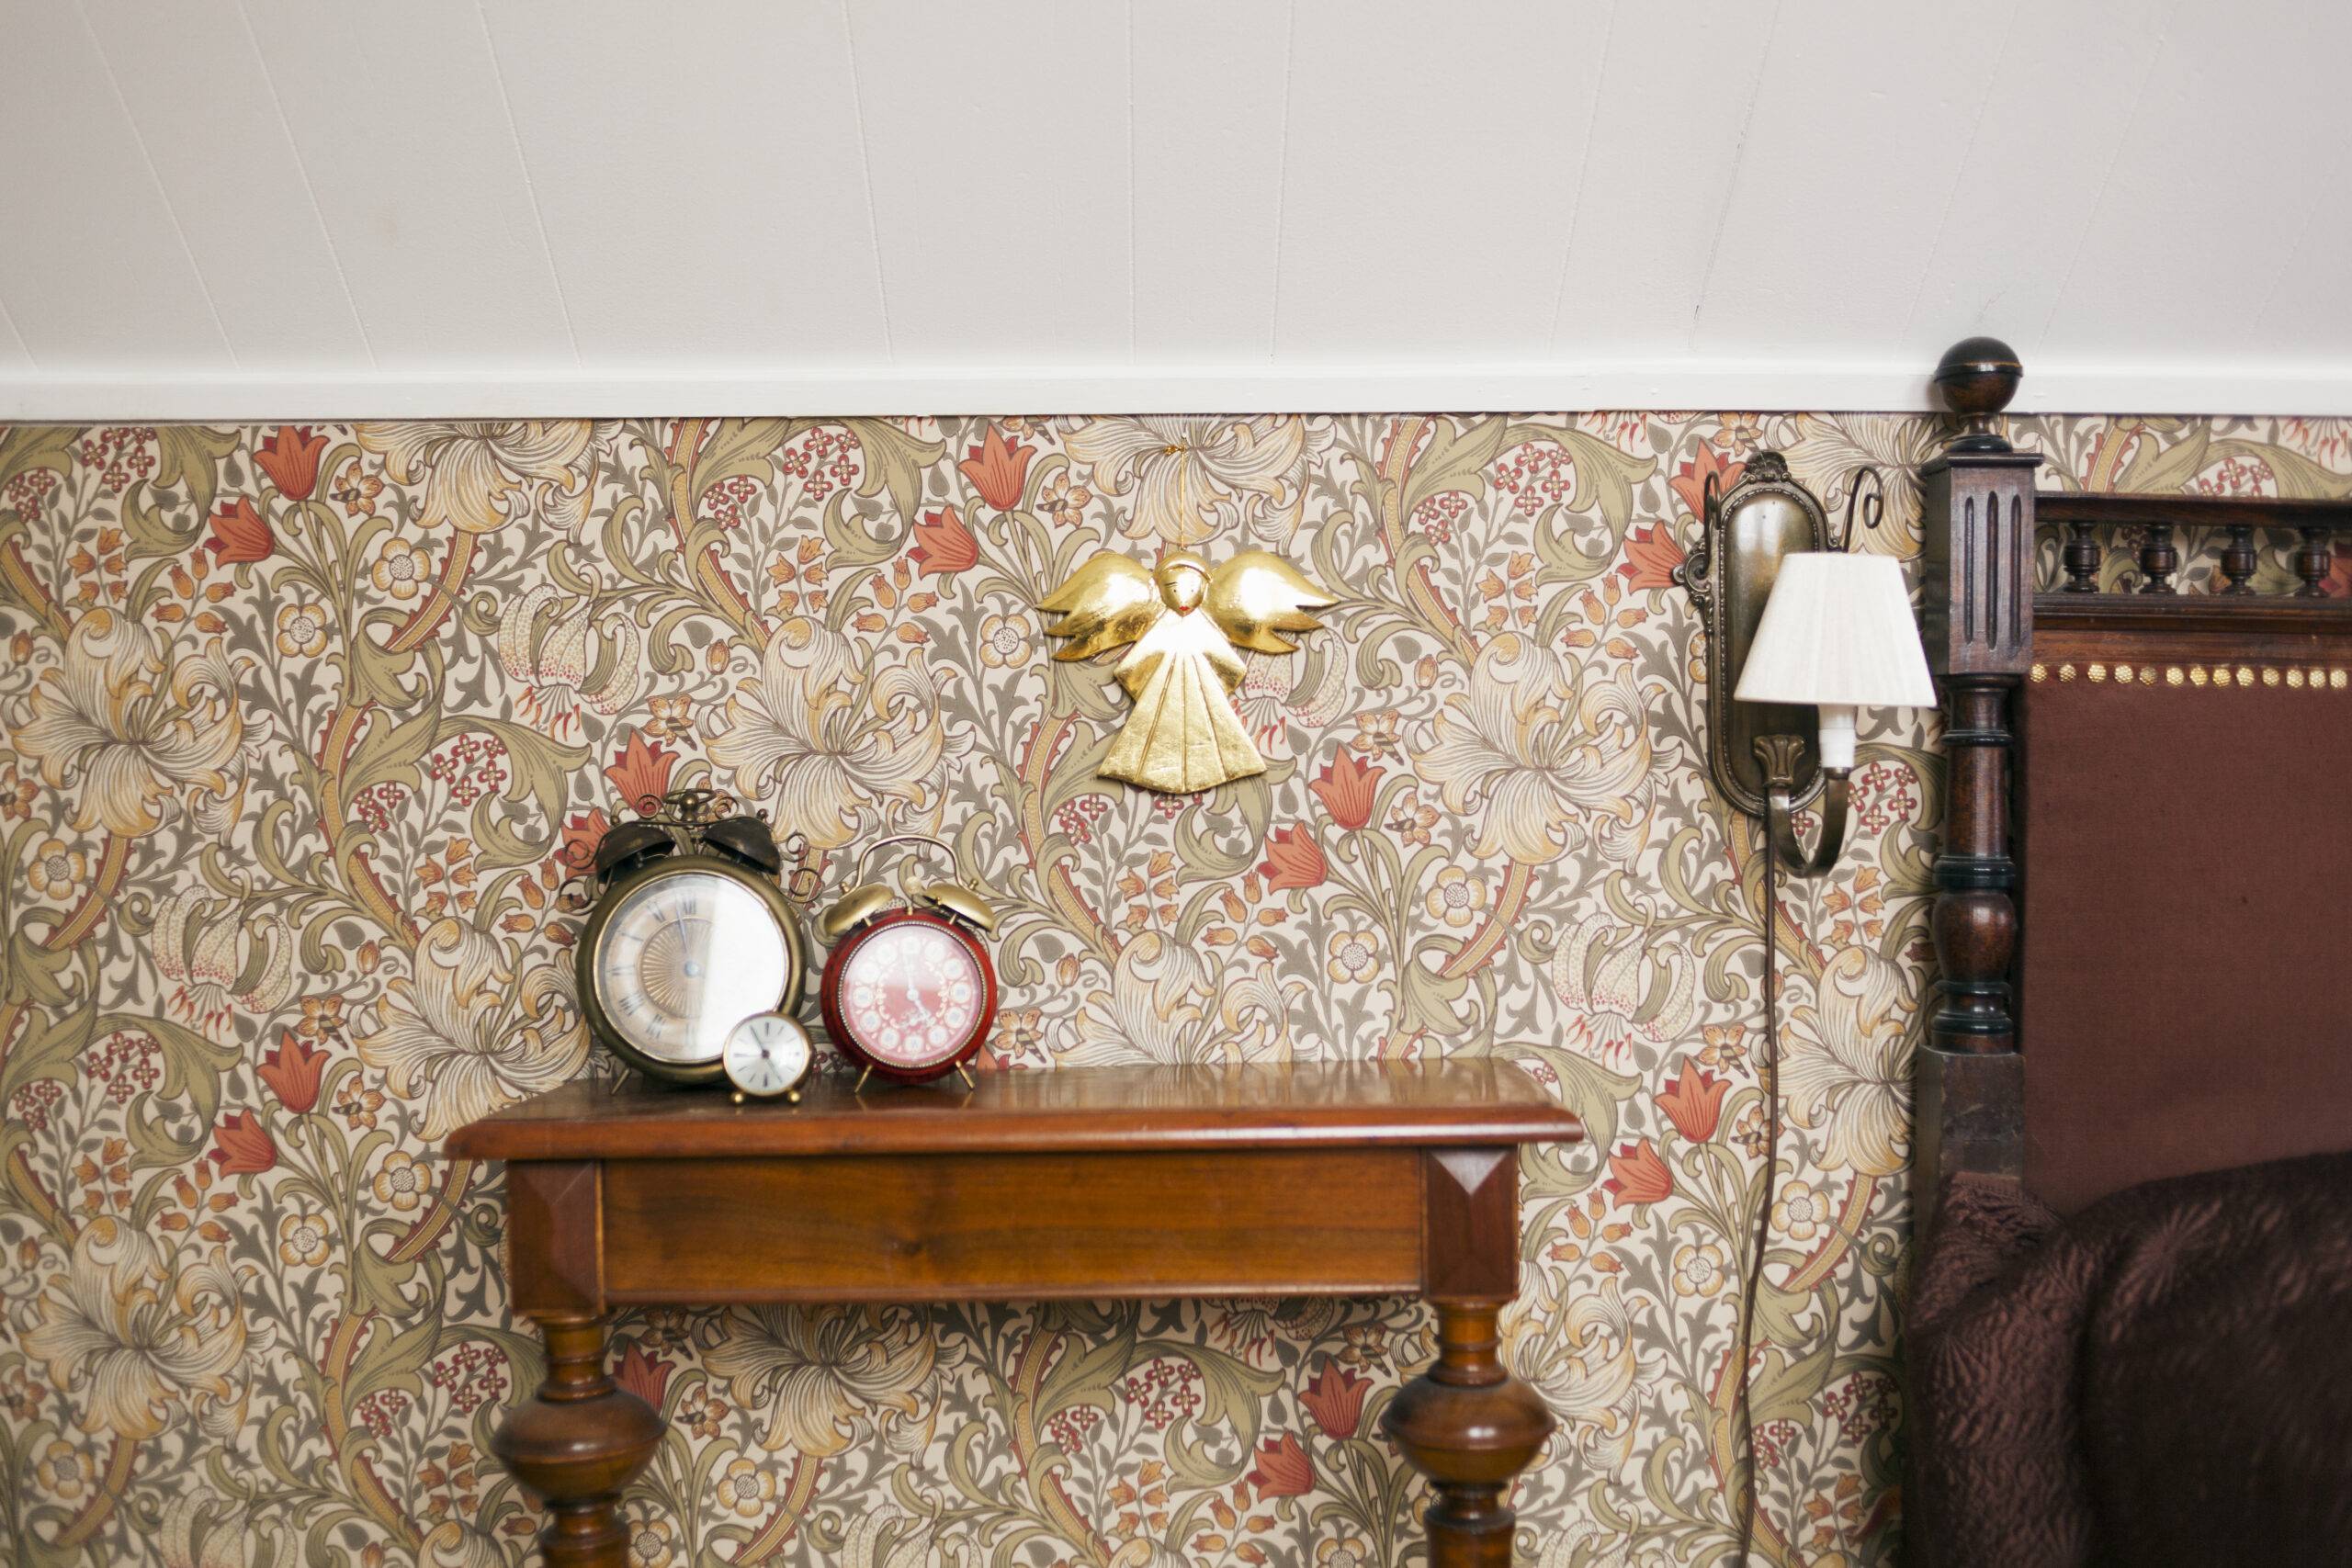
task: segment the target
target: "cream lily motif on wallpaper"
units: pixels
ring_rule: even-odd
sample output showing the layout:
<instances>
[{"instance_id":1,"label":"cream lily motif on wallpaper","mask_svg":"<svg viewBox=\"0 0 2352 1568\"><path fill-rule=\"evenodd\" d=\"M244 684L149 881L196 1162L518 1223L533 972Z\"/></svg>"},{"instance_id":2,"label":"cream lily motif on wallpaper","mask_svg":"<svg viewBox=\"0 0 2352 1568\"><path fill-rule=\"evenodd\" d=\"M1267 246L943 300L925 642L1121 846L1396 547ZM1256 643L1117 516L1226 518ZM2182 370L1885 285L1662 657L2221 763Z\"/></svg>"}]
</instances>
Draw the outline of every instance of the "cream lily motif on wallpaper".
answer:
<instances>
[{"instance_id":1,"label":"cream lily motif on wallpaper","mask_svg":"<svg viewBox=\"0 0 2352 1568\"><path fill-rule=\"evenodd\" d=\"M435 1154L451 1126L584 1073L603 1073L568 987L576 923L553 893L635 803L688 784L729 790L806 834L831 885L885 828L941 831L999 897L1005 1001L989 1066L1499 1053L1524 1063L1588 1121L1590 1144L1528 1156L1522 1294L1506 1318L1509 1353L1563 1423L1518 1493L1521 1559L1545 1568L1723 1563L1736 1522L1729 1346L1765 1154L1754 1054L1761 886L1752 831L1708 793L1695 743L1696 622L1669 581L1702 485L1771 446L1825 492L1863 458L1901 472L1934 448L1929 421L1871 416L1586 416L538 423L0 431L0 1560L31 1568L520 1563L537 1520L484 1445L540 1361L503 1293L499 1173ZM784 1563L1357 1566L1399 1562L1426 1495L1375 1433L1398 1382L1432 1354L1422 1307L1377 1299L642 1314L620 1324L617 1376L666 1414L672 1434L627 1501L636 1568ZM1866 738L1854 847L1833 876L1786 896L1790 1115L1758 1319L1764 1560L1785 1564L1889 1563L1897 1549L1894 1302L1905 1251L1906 1076L1926 982L1924 909L1941 777L1921 727ZM1039 604L1102 550L1138 562L1268 551L1329 593L1295 653L1246 653L1232 703L1263 770L1185 795L1133 791L1102 778L1131 705L1111 659L1054 660ZM2342 422L2084 420L2020 423L2056 485L2345 494L2352 438ZM1916 551L1916 516L1900 492L1871 547Z\"/></svg>"}]
</instances>

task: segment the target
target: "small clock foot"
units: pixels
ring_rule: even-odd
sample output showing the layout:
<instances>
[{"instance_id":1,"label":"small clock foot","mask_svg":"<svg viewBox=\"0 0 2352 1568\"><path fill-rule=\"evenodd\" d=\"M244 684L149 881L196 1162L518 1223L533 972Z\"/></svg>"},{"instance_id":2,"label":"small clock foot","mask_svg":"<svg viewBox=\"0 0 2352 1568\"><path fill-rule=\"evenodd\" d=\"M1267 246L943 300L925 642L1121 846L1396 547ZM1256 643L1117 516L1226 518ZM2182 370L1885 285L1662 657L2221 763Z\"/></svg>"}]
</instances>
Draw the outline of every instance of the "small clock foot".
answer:
<instances>
[{"instance_id":1,"label":"small clock foot","mask_svg":"<svg viewBox=\"0 0 2352 1568\"><path fill-rule=\"evenodd\" d=\"M492 1440L492 1450L523 1485L546 1499L550 1517L539 1540L547 1568L626 1568L628 1540L619 1513L620 1492L650 1458L665 1432L662 1418L638 1396L620 1388L606 1372L605 1321L594 1315L548 1314L536 1316L548 1349L548 1372L534 1397L511 1412Z\"/></svg>"}]
</instances>

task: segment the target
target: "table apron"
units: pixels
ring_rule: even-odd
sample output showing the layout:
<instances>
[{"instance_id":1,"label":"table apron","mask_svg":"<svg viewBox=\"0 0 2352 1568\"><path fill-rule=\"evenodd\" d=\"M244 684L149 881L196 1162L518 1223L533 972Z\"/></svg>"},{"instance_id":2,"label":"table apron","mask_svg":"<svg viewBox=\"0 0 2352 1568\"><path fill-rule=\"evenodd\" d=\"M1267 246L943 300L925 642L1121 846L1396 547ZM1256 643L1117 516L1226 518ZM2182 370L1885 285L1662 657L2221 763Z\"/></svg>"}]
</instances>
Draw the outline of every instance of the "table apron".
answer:
<instances>
[{"instance_id":1,"label":"table apron","mask_svg":"<svg viewBox=\"0 0 2352 1568\"><path fill-rule=\"evenodd\" d=\"M1406 1148L1355 1148L611 1160L599 1171L601 1297L605 1303L913 1302L1413 1292L1425 1279L1423 1152ZM518 1301L527 1306L526 1281L558 1263L556 1229L525 1223L512 1237Z\"/></svg>"}]
</instances>

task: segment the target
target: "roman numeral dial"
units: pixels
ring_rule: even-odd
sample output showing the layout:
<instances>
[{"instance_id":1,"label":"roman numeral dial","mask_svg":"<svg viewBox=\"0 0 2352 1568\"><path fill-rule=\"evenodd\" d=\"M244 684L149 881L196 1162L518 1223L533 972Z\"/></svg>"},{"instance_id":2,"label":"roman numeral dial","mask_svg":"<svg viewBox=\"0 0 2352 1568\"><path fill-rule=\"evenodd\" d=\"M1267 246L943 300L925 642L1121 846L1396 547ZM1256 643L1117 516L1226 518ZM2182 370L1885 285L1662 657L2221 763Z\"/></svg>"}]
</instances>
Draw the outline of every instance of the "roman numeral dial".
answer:
<instances>
[{"instance_id":1,"label":"roman numeral dial","mask_svg":"<svg viewBox=\"0 0 2352 1568\"><path fill-rule=\"evenodd\" d=\"M696 855L666 860L610 889L582 935L581 978L597 1035L632 1065L660 1076L716 1077L730 1034L741 1021L790 1005L797 998L800 961L797 923L778 889L730 864Z\"/></svg>"}]
</instances>

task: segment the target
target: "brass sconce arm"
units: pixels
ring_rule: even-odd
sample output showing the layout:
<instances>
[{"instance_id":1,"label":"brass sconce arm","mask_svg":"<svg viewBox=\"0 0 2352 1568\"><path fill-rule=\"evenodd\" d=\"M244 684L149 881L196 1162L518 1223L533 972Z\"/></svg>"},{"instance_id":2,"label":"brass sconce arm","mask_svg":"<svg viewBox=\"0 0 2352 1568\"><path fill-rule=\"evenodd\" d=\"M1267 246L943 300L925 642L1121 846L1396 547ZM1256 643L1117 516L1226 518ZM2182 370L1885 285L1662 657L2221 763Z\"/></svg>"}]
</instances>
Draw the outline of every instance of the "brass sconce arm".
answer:
<instances>
[{"instance_id":1,"label":"brass sconce arm","mask_svg":"<svg viewBox=\"0 0 2352 1568\"><path fill-rule=\"evenodd\" d=\"M1758 737L1754 749L1766 774L1768 832L1773 854L1790 874L1807 878L1822 875L1834 866L1843 852L1847 834L1851 773L1846 769L1822 769L1820 774L1824 786L1819 801L1821 833L1815 848L1808 853L1802 845L1793 819L1793 795L1798 760L1804 742L1801 735L1775 734Z\"/></svg>"}]
</instances>

